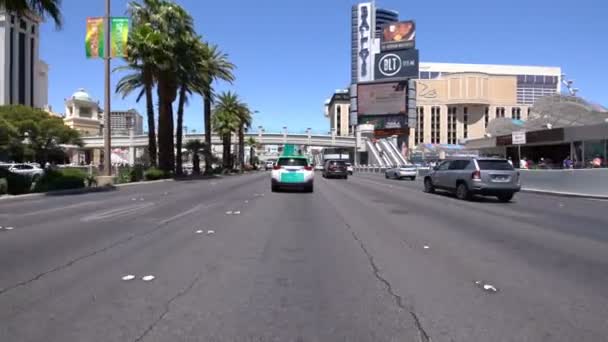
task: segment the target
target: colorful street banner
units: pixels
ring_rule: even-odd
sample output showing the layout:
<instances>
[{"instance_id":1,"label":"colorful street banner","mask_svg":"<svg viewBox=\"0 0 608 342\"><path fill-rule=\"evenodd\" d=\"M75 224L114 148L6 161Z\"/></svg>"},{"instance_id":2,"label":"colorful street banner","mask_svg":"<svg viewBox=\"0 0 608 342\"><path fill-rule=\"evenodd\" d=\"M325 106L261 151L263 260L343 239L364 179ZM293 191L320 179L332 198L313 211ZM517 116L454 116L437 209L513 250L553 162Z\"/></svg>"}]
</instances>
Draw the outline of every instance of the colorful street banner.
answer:
<instances>
[{"instance_id":1,"label":"colorful street banner","mask_svg":"<svg viewBox=\"0 0 608 342\"><path fill-rule=\"evenodd\" d=\"M85 50L87 58L104 58L104 40L105 36L104 31L104 17L88 17L86 25ZM110 42L111 47L110 51L111 57L127 57L127 45L129 25L129 20L125 17L110 18L110 33L111 37Z\"/></svg>"},{"instance_id":2,"label":"colorful street banner","mask_svg":"<svg viewBox=\"0 0 608 342\"><path fill-rule=\"evenodd\" d=\"M129 28L129 19L126 17L116 17L111 19L111 57L127 57L127 44Z\"/></svg>"},{"instance_id":3,"label":"colorful street banner","mask_svg":"<svg viewBox=\"0 0 608 342\"><path fill-rule=\"evenodd\" d=\"M104 58L104 22L102 17L88 17L86 24L85 49L87 58Z\"/></svg>"}]
</instances>

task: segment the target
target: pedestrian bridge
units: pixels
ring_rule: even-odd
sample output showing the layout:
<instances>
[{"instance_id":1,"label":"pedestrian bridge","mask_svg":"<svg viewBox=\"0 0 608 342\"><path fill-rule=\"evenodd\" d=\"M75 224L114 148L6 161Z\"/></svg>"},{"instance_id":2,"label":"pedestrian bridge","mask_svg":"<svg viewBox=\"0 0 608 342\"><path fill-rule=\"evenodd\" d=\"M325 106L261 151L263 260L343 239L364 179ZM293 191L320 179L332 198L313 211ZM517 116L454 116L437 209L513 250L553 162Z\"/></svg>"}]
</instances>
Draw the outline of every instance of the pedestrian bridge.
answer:
<instances>
[{"instance_id":1,"label":"pedestrian bridge","mask_svg":"<svg viewBox=\"0 0 608 342\"><path fill-rule=\"evenodd\" d=\"M290 144L314 146L355 148L355 137L349 136L326 135L306 134L274 133L245 133L245 138L250 137L255 138L258 143L264 145L275 145ZM148 135L136 135L132 136L112 136L111 141L112 148L141 147L147 147L148 143ZM83 137L84 148L104 148L104 139L100 136ZM204 133L197 133L195 134L185 134L183 140L184 144L189 141L197 139L204 142ZM212 145L221 145L222 141L217 134L212 134ZM237 141L233 136L233 143Z\"/></svg>"}]
</instances>

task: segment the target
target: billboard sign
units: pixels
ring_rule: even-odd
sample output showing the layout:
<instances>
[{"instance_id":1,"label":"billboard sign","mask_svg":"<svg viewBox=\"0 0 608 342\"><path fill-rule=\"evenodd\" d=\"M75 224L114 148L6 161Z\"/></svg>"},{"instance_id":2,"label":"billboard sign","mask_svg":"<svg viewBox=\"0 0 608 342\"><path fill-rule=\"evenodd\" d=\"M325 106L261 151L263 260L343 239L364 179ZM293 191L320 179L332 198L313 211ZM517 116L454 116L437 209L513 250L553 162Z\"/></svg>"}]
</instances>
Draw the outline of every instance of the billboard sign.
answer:
<instances>
[{"instance_id":1,"label":"billboard sign","mask_svg":"<svg viewBox=\"0 0 608 342\"><path fill-rule=\"evenodd\" d=\"M369 116L359 117L358 122L361 124L369 124L373 125L375 130L396 129L401 129L407 127L407 123L406 116L402 115L390 115L386 116Z\"/></svg>"},{"instance_id":2,"label":"billboard sign","mask_svg":"<svg viewBox=\"0 0 608 342\"><path fill-rule=\"evenodd\" d=\"M357 74L359 82L373 81L373 54L372 47L373 35L375 24L373 7L371 3L363 3L358 5L357 32L357 44L358 48L357 53Z\"/></svg>"},{"instance_id":3,"label":"billboard sign","mask_svg":"<svg viewBox=\"0 0 608 342\"><path fill-rule=\"evenodd\" d=\"M409 21L398 22L389 24L383 28L383 33L381 43L381 51L388 51L410 49L415 47L415 41L416 29L414 21L409 20Z\"/></svg>"},{"instance_id":4,"label":"billboard sign","mask_svg":"<svg viewBox=\"0 0 608 342\"><path fill-rule=\"evenodd\" d=\"M405 50L389 52L385 52L375 55L375 79L395 79L418 78L419 70L419 52L415 49L408 49L410 50Z\"/></svg>"},{"instance_id":5,"label":"billboard sign","mask_svg":"<svg viewBox=\"0 0 608 342\"><path fill-rule=\"evenodd\" d=\"M357 91L357 108L359 116L376 115L394 115L399 114L404 115L407 113L406 102L406 94L407 88L404 84L397 82L391 82L389 83L359 84Z\"/></svg>"}]
</instances>

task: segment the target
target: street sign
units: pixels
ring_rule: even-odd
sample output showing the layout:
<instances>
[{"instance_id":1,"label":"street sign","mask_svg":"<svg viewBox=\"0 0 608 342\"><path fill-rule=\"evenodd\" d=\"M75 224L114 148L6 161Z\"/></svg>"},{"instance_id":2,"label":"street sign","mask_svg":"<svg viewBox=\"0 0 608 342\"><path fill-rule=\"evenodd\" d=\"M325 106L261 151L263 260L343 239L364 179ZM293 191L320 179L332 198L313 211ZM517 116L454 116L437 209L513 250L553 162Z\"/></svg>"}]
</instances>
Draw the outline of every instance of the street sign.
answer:
<instances>
[{"instance_id":1,"label":"street sign","mask_svg":"<svg viewBox=\"0 0 608 342\"><path fill-rule=\"evenodd\" d=\"M524 131L515 131L517 132L512 132L512 144L515 145L522 145L526 144L526 132Z\"/></svg>"}]
</instances>

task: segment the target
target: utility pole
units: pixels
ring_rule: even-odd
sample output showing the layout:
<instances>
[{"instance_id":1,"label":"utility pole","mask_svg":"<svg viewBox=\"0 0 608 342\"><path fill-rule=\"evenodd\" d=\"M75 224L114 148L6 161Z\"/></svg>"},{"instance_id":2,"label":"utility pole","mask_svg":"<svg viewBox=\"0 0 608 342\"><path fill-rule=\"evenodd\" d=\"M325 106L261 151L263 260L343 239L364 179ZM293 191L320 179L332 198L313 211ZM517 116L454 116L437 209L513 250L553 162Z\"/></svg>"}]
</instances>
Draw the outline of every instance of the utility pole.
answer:
<instances>
[{"instance_id":1,"label":"utility pole","mask_svg":"<svg viewBox=\"0 0 608 342\"><path fill-rule=\"evenodd\" d=\"M111 30L110 23L110 0L105 0L104 31L104 69L105 67L104 76L105 76L104 87L105 91L104 108L105 113L104 118L104 124L105 128L104 133L104 176L111 176L112 172L111 167L111 108L110 77L111 67L110 63L111 55L111 46L110 41L111 37L110 30Z\"/></svg>"}]
</instances>

